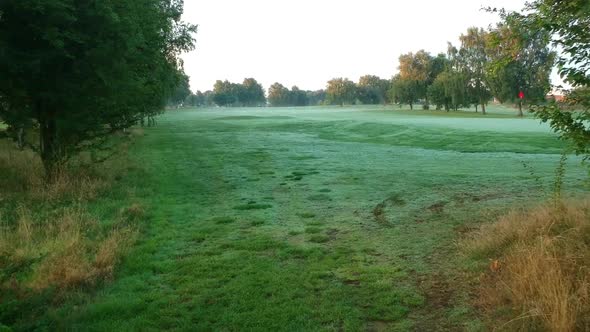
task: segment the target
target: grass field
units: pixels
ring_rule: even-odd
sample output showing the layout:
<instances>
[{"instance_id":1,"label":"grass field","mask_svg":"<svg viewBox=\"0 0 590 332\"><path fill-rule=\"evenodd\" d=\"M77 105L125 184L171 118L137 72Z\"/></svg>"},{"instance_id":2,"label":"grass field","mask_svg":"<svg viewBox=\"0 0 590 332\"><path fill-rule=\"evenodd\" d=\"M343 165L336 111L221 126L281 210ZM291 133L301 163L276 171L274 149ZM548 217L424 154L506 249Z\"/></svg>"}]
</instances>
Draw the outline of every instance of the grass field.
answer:
<instances>
[{"instance_id":1,"label":"grass field","mask_svg":"<svg viewBox=\"0 0 590 332\"><path fill-rule=\"evenodd\" d=\"M43 315L43 320L21 325L27 329L44 324L58 330L126 331L131 330L274 330L297 331L334 330L405 330L460 329L477 330L483 328L470 303L468 285L473 281L470 273L479 262L467 262L458 255L455 243L464 233L482 222L489 222L512 206L530 205L550 196L555 170L564 145L543 125L533 118L516 119L514 111L492 106L485 118L477 113L421 111L378 106L374 107L341 107L210 109L172 111L159 118L157 127L149 128L129 153L138 166L116 185L111 194L94 201L92 210L99 214L115 209L131 196L142 202L149 216L138 241L111 282L90 293L77 291ZM564 189L573 195L584 190L586 174L577 157L569 159Z\"/></svg>"}]
</instances>

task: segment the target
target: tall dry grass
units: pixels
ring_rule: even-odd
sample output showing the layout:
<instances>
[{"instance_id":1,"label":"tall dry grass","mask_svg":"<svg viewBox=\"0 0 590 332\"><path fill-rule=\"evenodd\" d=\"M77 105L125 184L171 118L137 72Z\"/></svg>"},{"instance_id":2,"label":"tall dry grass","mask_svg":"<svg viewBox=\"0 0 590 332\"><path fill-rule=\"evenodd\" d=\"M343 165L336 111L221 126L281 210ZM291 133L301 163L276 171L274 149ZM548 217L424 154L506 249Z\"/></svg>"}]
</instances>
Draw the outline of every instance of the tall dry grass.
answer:
<instances>
[{"instance_id":1,"label":"tall dry grass","mask_svg":"<svg viewBox=\"0 0 590 332\"><path fill-rule=\"evenodd\" d=\"M20 194L32 199L49 201L72 200L87 200L95 198L101 192L108 188L108 174L99 174L91 168L81 167L68 167L67 165L57 168L50 182L45 181L46 175L41 161L38 155L29 150L20 151L11 146L5 141L0 141L0 196L6 196Z\"/></svg>"},{"instance_id":2,"label":"tall dry grass","mask_svg":"<svg viewBox=\"0 0 590 332\"><path fill-rule=\"evenodd\" d=\"M46 175L40 158L32 151L20 151L10 142L0 139L0 288L43 290L47 288L65 289L81 285L89 285L103 279L110 278L117 264L134 241L144 210L137 202L126 209L122 209L114 220L97 221L86 211L88 202L107 190L116 177L123 176L127 166L124 155L96 167L88 167L89 163L80 156L72 163L59 168L49 182L45 181ZM121 148L124 152L128 147L121 144Z\"/></svg>"},{"instance_id":3,"label":"tall dry grass","mask_svg":"<svg viewBox=\"0 0 590 332\"><path fill-rule=\"evenodd\" d=\"M491 261L489 271L481 276L478 303L485 313L492 328L503 330L589 331L590 331L590 199L571 201L553 202L528 210L513 211L492 224L484 225L462 242L462 246L469 255L476 258L485 258Z\"/></svg>"},{"instance_id":4,"label":"tall dry grass","mask_svg":"<svg viewBox=\"0 0 590 332\"><path fill-rule=\"evenodd\" d=\"M0 224L0 269L12 268L20 271L17 280L19 287L38 290L54 287L63 289L86 284L93 284L98 280L110 277L116 265L134 240L137 233L136 228L123 220L104 229L81 207L65 208L50 219L35 220L30 211L20 206L18 210L18 219L16 225Z\"/></svg>"}]
</instances>

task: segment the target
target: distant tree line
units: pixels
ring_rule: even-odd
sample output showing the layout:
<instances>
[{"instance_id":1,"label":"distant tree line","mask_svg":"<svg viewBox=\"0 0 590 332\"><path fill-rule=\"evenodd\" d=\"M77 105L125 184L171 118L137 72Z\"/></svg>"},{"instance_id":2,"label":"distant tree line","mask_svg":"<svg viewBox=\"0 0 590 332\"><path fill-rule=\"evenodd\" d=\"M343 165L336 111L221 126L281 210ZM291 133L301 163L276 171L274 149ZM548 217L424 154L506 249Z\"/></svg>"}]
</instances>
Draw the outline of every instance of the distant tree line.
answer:
<instances>
[{"instance_id":1,"label":"distant tree line","mask_svg":"<svg viewBox=\"0 0 590 332\"><path fill-rule=\"evenodd\" d=\"M485 29L472 27L459 37L460 45L456 46L449 43L446 52L434 56L424 50L399 56L398 74L388 80L372 75L361 76L356 84L347 78L335 78L327 82L326 90L304 91L295 86L290 89L277 82L271 85L266 99L262 87L253 79L245 79L241 85L223 81L217 81L212 92L190 97L194 104L206 106L213 104L220 106L260 106L268 104L274 106L338 105L353 104L407 104L412 110L418 102L423 109L452 110L472 107L485 114L487 105L493 97L497 102L516 104L519 109L519 116L523 115L522 106L542 102L551 88L550 75L557 55L549 48L551 36L547 30L536 29L518 19L517 14L503 14L502 21L492 28Z\"/></svg>"},{"instance_id":2,"label":"distant tree line","mask_svg":"<svg viewBox=\"0 0 590 332\"><path fill-rule=\"evenodd\" d=\"M555 53L549 49L550 34L543 30L531 29L508 14L504 20L495 27L487 30L473 27L459 37L461 44L458 48L449 43L447 53L433 56L423 50L402 55L399 59L399 74L393 77L391 90L392 98L396 103L412 105L421 101L425 110L434 105L437 109L454 110L460 108L474 106L476 111L480 110L485 114L487 104L493 96L498 102L518 104L520 117L522 115L522 105L543 102L547 93L551 89L550 76L555 60Z\"/></svg>"},{"instance_id":3,"label":"distant tree line","mask_svg":"<svg viewBox=\"0 0 590 332\"><path fill-rule=\"evenodd\" d=\"M552 38L550 29L541 29L522 20L519 14L502 12L500 23L486 29L472 27L459 37L460 44L456 46L448 43L447 52L433 55L423 50L404 54L399 57L398 73L389 80L372 75L361 76L356 83L346 78L335 78L328 81L324 90L306 91L294 86L290 89L277 82L271 85L266 96L263 88L254 78L248 78L241 84L217 80L212 91L185 94L185 104L193 106L294 106L362 104L388 104L409 105L412 110L417 103L424 109L451 110L474 107L476 112L486 113L486 108L492 98L497 102L517 105L521 117L523 105L531 105L545 101L547 93L551 90L550 73L556 62L556 53L549 48Z\"/></svg>"}]
</instances>

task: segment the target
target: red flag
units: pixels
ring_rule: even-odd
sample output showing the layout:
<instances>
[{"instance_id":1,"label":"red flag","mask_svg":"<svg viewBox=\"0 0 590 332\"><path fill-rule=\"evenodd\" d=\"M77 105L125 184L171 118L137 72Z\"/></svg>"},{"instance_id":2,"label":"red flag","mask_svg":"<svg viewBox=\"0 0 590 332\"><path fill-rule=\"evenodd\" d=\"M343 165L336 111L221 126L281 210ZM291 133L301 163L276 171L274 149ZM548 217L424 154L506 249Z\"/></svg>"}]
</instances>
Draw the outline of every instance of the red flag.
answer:
<instances>
[{"instance_id":1,"label":"red flag","mask_svg":"<svg viewBox=\"0 0 590 332\"><path fill-rule=\"evenodd\" d=\"M523 91L520 91L518 95L519 99L524 99L524 95Z\"/></svg>"}]
</instances>

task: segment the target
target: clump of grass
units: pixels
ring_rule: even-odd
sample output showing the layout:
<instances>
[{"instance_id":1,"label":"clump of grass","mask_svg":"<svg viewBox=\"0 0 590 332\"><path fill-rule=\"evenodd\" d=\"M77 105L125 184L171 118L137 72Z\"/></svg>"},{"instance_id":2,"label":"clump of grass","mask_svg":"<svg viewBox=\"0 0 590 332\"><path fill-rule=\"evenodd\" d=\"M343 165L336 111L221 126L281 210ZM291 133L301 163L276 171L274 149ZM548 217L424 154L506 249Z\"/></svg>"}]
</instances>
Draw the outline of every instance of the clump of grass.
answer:
<instances>
[{"instance_id":1,"label":"clump of grass","mask_svg":"<svg viewBox=\"0 0 590 332\"><path fill-rule=\"evenodd\" d=\"M312 234L316 234L321 232L322 230L321 228L315 227L306 227L305 229L305 233Z\"/></svg>"},{"instance_id":2,"label":"clump of grass","mask_svg":"<svg viewBox=\"0 0 590 332\"><path fill-rule=\"evenodd\" d=\"M232 223L236 221L235 218L231 217L215 217L211 220L217 224L227 224Z\"/></svg>"},{"instance_id":3,"label":"clump of grass","mask_svg":"<svg viewBox=\"0 0 590 332\"><path fill-rule=\"evenodd\" d=\"M102 229L98 223L86 212L81 208L67 208L52 218L43 220L35 220L31 211L21 206L18 210L18 219L15 226L11 226L3 222L0 233L0 269L10 269L19 287L40 290L51 288L64 289L86 284L92 284L102 279L110 278L116 265L130 244L134 241L136 233L135 227L129 226L116 226L111 229ZM0 288L6 286L0 283Z\"/></svg>"},{"instance_id":4,"label":"clump of grass","mask_svg":"<svg viewBox=\"0 0 590 332\"><path fill-rule=\"evenodd\" d=\"M310 242L319 243L325 243L329 241L330 240L329 236L322 234L314 234L316 235L312 235L309 239Z\"/></svg>"},{"instance_id":5,"label":"clump of grass","mask_svg":"<svg viewBox=\"0 0 590 332\"><path fill-rule=\"evenodd\" d=\"M42 187L44 172L42 163L36 154L29 150L20 151L14 147L11 143L6 140L0 140L0 166L0 190L3 192L25 192L33 188Z\"/></svg>"},{"instance_id":6,"label":"clump of grass","mask_svg":"<svg viewBox=\"0 0 590 332\"><path fill-rule=\"evenodd\" d=\"M66 199L71 199L79 201L93 199L103 190L108 187L108 182L96 174L92 174L90 170L82 168L71 169L67 169L65 165L55 171L49 182L45 182L43 186L39 186L33 189L31 193L33 198L43 199L50 201L58 201Z\"/></svg>"},{"instance_id":7,"label":"clump of grass","mask_svg":"<svg viewBox=\"0 0 590 332\"><path fill-rule=\"evenodd\" d=\"M306 219L313 218L317 215L316 214L309 212L303 212L301 213L296 213L296 215L300 217Z\"/></svg>"},{"instance_id":8,"label":"clump of grass","mask_svg":"<svg viewBox=\"0 0 590 332\"><path fill-rule=\"evenodd\" d=\"M509 312L509 316L503 317L508 322L499 327L510 330L519 329L525 330L540 329L555 331L565 331L584 330L590 325L590 227L590 200L583 201L553 202L525 211L515 211L501 218L497 222L483 226L461 244L468 254L475 258L491 260L490 270L482 283L479 299L481 307L496 321L498 315L502 316L502 312Z\"/></svg>"},{"instance_id":9,"label":"clump of grass","mask_svg":"<svg viewBox=\"0 0 590 332\"><path fill-rule=\"evenodd\" d=\"M141 204L139 203L134 203L129 206L120 210L120 214L125 220L130 221L136 221L142 219L145 215L145 210Z\"/></svg>"}]
</instances>

